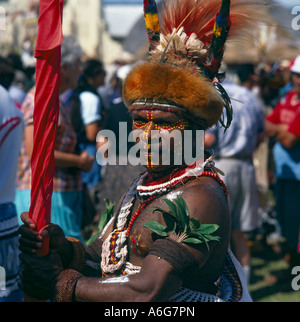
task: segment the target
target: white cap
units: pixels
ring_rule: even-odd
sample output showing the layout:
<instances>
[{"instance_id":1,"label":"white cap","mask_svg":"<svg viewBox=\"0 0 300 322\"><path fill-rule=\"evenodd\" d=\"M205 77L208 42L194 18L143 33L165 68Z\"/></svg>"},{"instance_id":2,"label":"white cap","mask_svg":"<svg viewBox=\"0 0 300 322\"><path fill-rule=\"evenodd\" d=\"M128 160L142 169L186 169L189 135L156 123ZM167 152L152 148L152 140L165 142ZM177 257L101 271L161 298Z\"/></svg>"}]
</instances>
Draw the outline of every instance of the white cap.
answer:
<instances>
[{"instance_id":1,"label":"white cap","mask_svg":"<svg viewBox=\"0 0 300 322\"><path fill-rule=\"evenodd\" d=\"M132 67L131 65L126 65L119 67L117 71L117 77L121 79L122 80L124 80L127 76L130 71L131 71Z\"/></svg>"},{"instance_id":2,"label":"white cap","mask_svg":"<svg viewBox=\"0 0 300 322\"><path fill-rule=\"evenodd\" d=\"M293 64L290 69L290 71L296 73L300 73L300 55L298 56L297 56Z\"/></svg>"}]
</instances>

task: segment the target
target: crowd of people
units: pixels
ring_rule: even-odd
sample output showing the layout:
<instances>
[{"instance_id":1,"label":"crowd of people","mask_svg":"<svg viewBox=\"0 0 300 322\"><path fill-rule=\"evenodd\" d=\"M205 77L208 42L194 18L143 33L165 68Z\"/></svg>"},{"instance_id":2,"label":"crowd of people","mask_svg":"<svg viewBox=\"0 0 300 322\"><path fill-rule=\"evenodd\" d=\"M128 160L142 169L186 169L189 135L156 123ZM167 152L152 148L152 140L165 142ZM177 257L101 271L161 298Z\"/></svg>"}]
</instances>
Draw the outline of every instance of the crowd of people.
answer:
<instances>
[{"instance_id":1,"label":"crowd of people","mask_svg":"<svg viewBox=\"0 0 300 322\"><path fill-rule=\"evenodd\" d=\"M268 148L263 158L267 160L267 186L274 194L276 213L281 235L286 241L290 258L290 267L300 266L300 215L297 207L300 190L300 55L286 65L281 62L268 65L226 65L227 77L222 85L230 97L233 108L233 119L231 127L225 131L218 124L205 132L205 148L212 150L215 155L215 166L225 173L223 179L228 189L231 220L231 248L244 269L249 283L251 255L246 234L257 231L261 228L260 210L267 205L260 203L257 179L260 170L253 162L255 152L261 143L267 143ZM87 241L83 230L90 225L97 226L105 207L105 197L117 203L133 181L143 170L138 166L101 166L95 157L100 144L96 139L98 132L103 129L109 129L115 132L118 139L119 122L127 122L129 131L132 127L132 120L122 99L123 80L131 69L130 65L116 67L115 73L108 78L105 66L99 59L83 60L83 50L74 36L65 36L62 44L60 102L59 122L55 144L55 166L51 211L51 222L60 226L66 236L75 238L83 243ZM33 147L33 118L35 90L33 72L24 70L21 59L15 54L0 58L0 240L0 265L6 269L6 291L0 290L0 301L22 301L22 293L18 287L19 254L18 237L18 226L22 225L21 214L29 210L31 177L30 159Z\"/></svg>"}]
</instances>

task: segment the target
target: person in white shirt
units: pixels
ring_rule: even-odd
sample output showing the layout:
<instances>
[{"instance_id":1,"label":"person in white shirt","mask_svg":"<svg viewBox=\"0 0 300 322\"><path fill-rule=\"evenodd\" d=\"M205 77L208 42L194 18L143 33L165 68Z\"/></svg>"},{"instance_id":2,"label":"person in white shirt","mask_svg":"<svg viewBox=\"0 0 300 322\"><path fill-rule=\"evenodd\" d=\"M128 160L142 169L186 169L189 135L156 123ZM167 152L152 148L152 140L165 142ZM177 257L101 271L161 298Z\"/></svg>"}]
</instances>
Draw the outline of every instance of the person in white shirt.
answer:
<instances>
[{"instance_id":1,"label":"person in white shirt","mask_svg":"<svg viewBox=\"0 0 300 322\"><path fill-rule=\"evenodd\" d=\"M18 289L19 273L19 267L18 230L18 222L16 210L14 203L16 186L16 176L18 165L18 158L20 150L24 128L23 115L14 103L6 89L0 85L0 176L0 266L5 274L0 277L0 302L12 302L22 301L23 297L23 293Z\"/></svg>"}]
</instances>

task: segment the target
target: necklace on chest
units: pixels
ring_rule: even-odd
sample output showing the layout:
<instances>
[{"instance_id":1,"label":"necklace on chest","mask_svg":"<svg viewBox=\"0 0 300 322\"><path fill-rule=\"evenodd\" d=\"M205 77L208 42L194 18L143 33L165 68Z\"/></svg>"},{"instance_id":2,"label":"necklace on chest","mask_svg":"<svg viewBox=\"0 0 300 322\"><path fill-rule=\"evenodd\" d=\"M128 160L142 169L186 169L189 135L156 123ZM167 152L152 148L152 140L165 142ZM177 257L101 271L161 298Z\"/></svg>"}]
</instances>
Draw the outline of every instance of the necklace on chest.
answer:
<instances>
[{"instance_id":1,"label":"necklace on chest","mask_svg":"<svg viewBox=\"0 0 300 322\"><path fill-rule=\"evenodd\" d=\"M128 240L133 226L136 220L144 209L152 202L160 197L169 193L180 186L198 177L205 176L209 176L219 181L222 186L225 193L227 194L225 186L217 174L211 171L203 171L206 166L213 160L210 158L200 166L196 164L192 167L187 167L179 170L171 176L169 176L169 180L162 179L155 181L149 181L149 177L148 172L141 176L135 187L131 188L126 196L116 221L115 228L113 231L104 242L102 248L102 260L101 264L102 274L105 276L113 276L121 274L130 274L137 273L140 268L127 261L128 253ZM132 214L136 200L138 200L140 203L136 211Z\"/></svg>"}]
</instances>

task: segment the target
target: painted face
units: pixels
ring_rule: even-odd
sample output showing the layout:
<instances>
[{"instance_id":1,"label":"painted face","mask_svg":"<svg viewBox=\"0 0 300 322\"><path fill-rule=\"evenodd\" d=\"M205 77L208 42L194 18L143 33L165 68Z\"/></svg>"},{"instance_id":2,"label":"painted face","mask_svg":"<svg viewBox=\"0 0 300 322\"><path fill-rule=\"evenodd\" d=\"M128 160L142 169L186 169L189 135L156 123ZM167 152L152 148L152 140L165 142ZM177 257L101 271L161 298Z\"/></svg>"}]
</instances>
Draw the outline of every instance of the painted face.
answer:
<instances>
[{"instance_id":1,"label":"painted face","mask_svg":"<svg viewBox=\"0 0 300 322\"><path fill-rule=\"evenodd\" d=\"M133 128L142 131L139 137L143 144L143 150L146 155L147 163L146 167L150 170L157 172L163 171L170 167L174 167L174 161L176 156L183 148L183 136L184 130L188 128L190 124L178 113L151 109L143 109L139 110L132 111L133 123Z\"/></svg>"}]
</instances>

